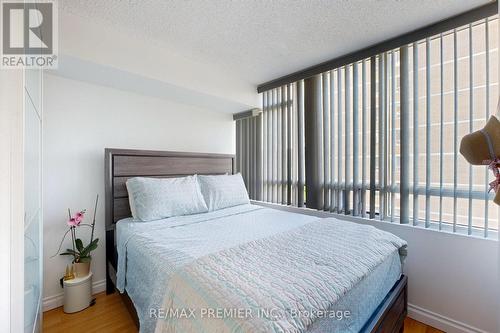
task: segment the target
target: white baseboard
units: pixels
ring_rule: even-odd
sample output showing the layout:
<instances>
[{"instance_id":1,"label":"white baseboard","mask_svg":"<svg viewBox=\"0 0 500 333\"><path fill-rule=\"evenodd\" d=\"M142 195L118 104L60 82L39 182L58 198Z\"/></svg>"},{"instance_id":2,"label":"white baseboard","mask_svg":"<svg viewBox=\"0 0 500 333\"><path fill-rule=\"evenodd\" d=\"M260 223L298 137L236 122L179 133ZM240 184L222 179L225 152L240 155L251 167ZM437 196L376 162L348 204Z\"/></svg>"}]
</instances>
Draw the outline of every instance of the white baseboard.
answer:
<instances>
[{"instance_id":1,"label":"white baseboard","mask_svg":"<svg viewBox=\"0 0 500 333\"><path fill-rule=\"evenodd\" d=\"M408 306L408 316L418 321L436 328L448 333L488 333L488 332L471 326L467 324L450 318L436 313L420 307L409 303Z\"/></svg>"},{"instance_id":2,"label":"white baseboard","mask_svg":"<svg viewBox=\"0 0 500 333\"><path fill-rule=\"evenodd\" d=\"M62 293L51 296L48 296L43 299L43 312L59 307L63 305L63 293ZM106 280L105 279L98 281L94 281L92 284L92 294L96 294L102 292L106 290Z\"/></svg>"}]
</instances>

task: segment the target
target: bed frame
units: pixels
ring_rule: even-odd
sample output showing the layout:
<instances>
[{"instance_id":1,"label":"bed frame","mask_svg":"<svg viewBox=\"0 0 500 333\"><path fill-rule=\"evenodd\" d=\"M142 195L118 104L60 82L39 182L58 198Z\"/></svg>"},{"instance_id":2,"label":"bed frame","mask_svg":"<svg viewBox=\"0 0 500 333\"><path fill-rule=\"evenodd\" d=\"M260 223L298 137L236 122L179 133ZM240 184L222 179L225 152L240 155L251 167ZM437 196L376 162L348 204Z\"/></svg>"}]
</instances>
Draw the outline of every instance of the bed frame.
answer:
<instances>
[{"instance_id":1,"label":"bed frame","mask_svg":"<svg viewBox=\"0 0 500 333\"><path fill-rule=\"evenodd\" d=\"M125 185L126 179L139 176L162 178L178 177L196 174L235 174L235 155L141 150L119 149L105 148L105 214L106 236L106 291L108 295L115 291L117 263L117 255L115 225L118 220L131 216L127 191ZM403 333L404 319L407 314L407 277L403 275L396 283L361 331L366 332ZM131 300L125 291L121 296L135 323L139 327L138 316Z\"/></svg>"}]
</instances>

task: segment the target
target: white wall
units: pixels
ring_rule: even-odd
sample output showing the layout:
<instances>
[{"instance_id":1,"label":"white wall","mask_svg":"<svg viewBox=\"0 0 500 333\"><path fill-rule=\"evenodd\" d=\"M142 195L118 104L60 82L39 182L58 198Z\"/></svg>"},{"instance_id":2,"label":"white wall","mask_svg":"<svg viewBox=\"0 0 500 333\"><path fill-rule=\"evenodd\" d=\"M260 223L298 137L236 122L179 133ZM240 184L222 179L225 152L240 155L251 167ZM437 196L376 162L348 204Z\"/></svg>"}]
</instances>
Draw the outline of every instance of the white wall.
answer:
<instances>
[{"instance_id":1,"label":"white wall","mask_svg":"<svg viewBox=\"0 0 500 333\"><path fill-rule=\"evenodd\" d=\"M24 166L24 153L23 149L24 139L24 88L23 71L11 70L0 70L0 151L3 155L0 159L0 210L2 214L0 225L0 282L0 332L22 332L24 328L23 312L24 278Z\"/></svg>"},{"instance_id":2,"label":"white wall","mask_svg":"<svg viewBox=\"0 0 500 333\"><path fill-rule=\"evenodd\" d=\"M59 59L62 65L60 70L65 71L67 66L64 66L66 56L86 62L121 70L166 84L186 90L186 94L196 92L207 96L211 96L217 100L223 99L240 105L241 110L230 110L236 112L255 107L260 106L261 102L255 86L244 77L237 77L226 68L207 63L203 63L191 58L189 54L181 54L173 47L148 38L124 27L119 28L97 19L90 20L62 11L59 14ZM77 68L69 68L73 75L80 75ZM99 75L97 67L95 75Z\"/></svg>"},{"instance_id":3,"label":"white wall","mask_svg":"<svg viewBox=\"0 0 500 333\"><path fill-rule=\"evenodd\" d=\"M217 113L142 95L72 80L53 75L45 75L44 82L43 158L44 204L44 309L61 305L59 278L63 275L65 266L71 261L68 257L50 257L56 252L58 244L66 228L67 208L74 210L86 208L91 212L96 193L100 194L100 201L97 217L97 235L100 239L99 247L93 255L94 288L98 291L104 289L105 269L104 225L104 147L223 153L235 153L234 123L230 114Z\"/></svg>"},{"instance_id":4,"label":"white wall","mask_svg":"<svg viewBox=\"0 0 500 333\"><path fill-rule=\"evenodd\" d=\"M362 223L367 223L405 239L408 243L408 255L404 269L408 276L409 296L409 316L422 322L426 323L449 333L500 332L500 328L497 324L497 298L499 286L497 250L498 241L458 235L405 225L369 220L364 220L317 211L269 204L261 204L266 206L323 217L336 217Z\"/></svg>"}]
</instances>

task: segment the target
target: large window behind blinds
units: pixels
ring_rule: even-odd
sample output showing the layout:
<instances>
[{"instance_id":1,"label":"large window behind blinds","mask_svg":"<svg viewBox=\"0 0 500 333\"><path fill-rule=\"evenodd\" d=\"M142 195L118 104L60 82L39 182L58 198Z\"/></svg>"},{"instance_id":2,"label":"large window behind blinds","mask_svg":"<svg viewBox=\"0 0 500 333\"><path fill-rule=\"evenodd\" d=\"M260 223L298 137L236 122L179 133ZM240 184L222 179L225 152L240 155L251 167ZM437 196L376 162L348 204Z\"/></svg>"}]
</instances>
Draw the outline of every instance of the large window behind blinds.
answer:
<instances>
[{"instance_id":1,"label":"large window behind blinds","mask_svg":"<svg viewBox=\"0 0 500 333\"><path fill-rule=\"evenodd\" d=\"M263 92L263 114L256 120L263 130L256 134L260 138L261 156L255 167L263 172L251 181L259 184L259 198L265 201L313 208L351 215L487 237L490 231L498 229L499 210L490 200L494 193L487 194L489 174L485 167L471 167L458 152L460 139L466 134L482 127L495 110L498 97L498 20L496 16L478 21L324 73L311 78ZM240 133L239 138L244 141L248 138Z\"/></svg>"}]
</instances>

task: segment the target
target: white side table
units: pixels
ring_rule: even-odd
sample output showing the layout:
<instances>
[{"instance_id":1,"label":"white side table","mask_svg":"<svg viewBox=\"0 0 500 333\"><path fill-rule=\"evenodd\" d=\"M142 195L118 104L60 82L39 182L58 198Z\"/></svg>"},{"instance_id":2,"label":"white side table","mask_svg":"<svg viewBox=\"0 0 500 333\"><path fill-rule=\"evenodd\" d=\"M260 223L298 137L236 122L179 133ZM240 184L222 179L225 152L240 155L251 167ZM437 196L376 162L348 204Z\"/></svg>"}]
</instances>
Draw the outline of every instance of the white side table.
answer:
<instances>
[{"instance_id":1,"label":"white side table","mask_svg":"<svg viewBox=\"0 0 500 333\"><path fill-rule=\"evenodd\" d=\"M63 308L65 313L72 313L80 311L90 306L92 301L92 271L87 276L83 277L78 277L74 279L63 281L64 297L64 304Z\"/></svg>"}]
</instances>

